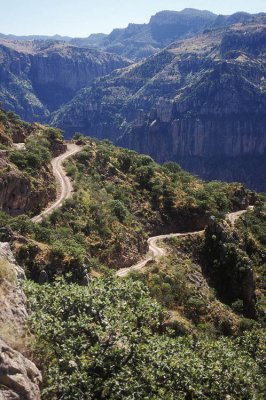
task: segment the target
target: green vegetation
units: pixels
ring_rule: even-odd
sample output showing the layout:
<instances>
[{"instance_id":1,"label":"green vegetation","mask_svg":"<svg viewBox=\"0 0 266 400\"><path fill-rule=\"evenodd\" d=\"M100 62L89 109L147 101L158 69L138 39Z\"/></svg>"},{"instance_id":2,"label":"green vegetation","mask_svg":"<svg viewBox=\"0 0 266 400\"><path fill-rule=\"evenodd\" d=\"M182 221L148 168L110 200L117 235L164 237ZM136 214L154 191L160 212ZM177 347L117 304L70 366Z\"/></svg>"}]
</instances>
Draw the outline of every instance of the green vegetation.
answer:
<instances>
[{"instance_id":1,"label":"green vegetation","mask_svg":"<svg viewBox=\"0 0 266 400\"><path fill-rule=\"evenodd\" d=\"M52 155L52 148L57 142L61 143L63 138L62 131L57 129L48 127L49 128L42 127L37 134L32 135L26 140L25 145L25 149L20 150L16 149L12 150L9 157L10 161L18 167L21 171L26 172L32 175L38 174L40 169L45 166L51 161Z\"/></svg>"},{"instance_id":2,"label":"green vegetation","mask_svg":"<svg viewBox=\"0 0 266 400\"><path fill-rule=\"evenodd\" d=\"M26 142L25 150L13 150L10 155L10 161L16 165L20 170L24 170L30 173L37 174L41 167L47 164L51 161L51 154L48 148L48 144L44 140L40 141L41 140L33 138Z\"/></svg>"},{"instance_id":3,"label":"green vegetation","mask_svg":"<svg viewBox=\"0 0 266 400\"><path fill-rule=\"evenodd\" d=\"M30 279L25 288L31 310L29 325L32 339L32 354L44 377L42 398L46 400L69 399L167 399L171 400L206 399L224 399L262 400L265 395L264 379L265 337L263 326L261 294L254 319L248 319L245 313L246 299L241 292L236 293L235 288L254 266L261 281L265 210L259 200L254 215L248 213L245 224L251 225L248 232L240 222L237 231L222 222L226 212L239 209L257 197L239 184L204 183L182 170L179 165L171 162L160 166L149 157L112 146L109 141L97 142L77 134L76 139L85 144L83 150L65 164L65 168L74 181L74 196L40 224L34 224L26 214L14 218L0 211L0 240L9 235L17 259ZM28 136L25 149L10 151L10 161L34 183L50 161L54 143L62 140L61 131L44 127L41 132ZM203 228L211 214L215 216L205 234L189 237L167 239L163 245L168 247L168 256L149 263L145 269L127 279L117 279L111 271L133 264L146 250L146 238L156 233ZM217 284L225 281L229 298L224 298L222 288ZM0 265L0 281L6 278L6 269Z\"/></svg>"},{"instance_id":4,"label":"green vegetation","mask_svg":"<svg viewBox=\"0 0 266 400\"><path fill-rule=\"evenodd\" d=\"M238 228L245 242L246 250L252 262L253 269L256 276L257 307L258 318L266 323L265 311L266 307L266 260L265 256L266 252L266 200L264 194L261 198L261 202L257 204L253 212L251 211L246 214L243 220L238 222Z\"/></svg>"},{"instance_id":5,"label":"green vegetation","mask_svg":"<svg viewBox=\"0 0 266 400\"><path fill-rule=\"evenodd\" d=\"M225 338L214 341L206 338L177 337L163 326L163 312L157 303L152 300L144 286L130 280L120 280L108 277L93 281L85 287L67 283L61 280L49 285L28 284L26 292L32 306L31 325L36 338L35 353L43 370L44 375L43 398L48 400L65 399L140 399L222 399L229 398L249 400L253 399L262 400L265 393L263 385L263 358L265 354L265 344L262 332L253 332L236 341Z\"/></svg>"},{"instance_id":6,"label":"green vegetation","mask_svg":"<svg viewBox=\"0 0 266 400\"><path fill-rule=\"evenodd\" d=\"M107 141L99 142L86 138L87 143L83 150L66 163L66 169L74 182L75 192L72 198L65 202L62 208L49 217L41 225L36 225L26 220L17 219L10 221L9 225L20 233L27 236L29 243L18 247L18 257L28 271L28 276L37 281L41 271L45 269L51 281L57 273L67 273L73 268L73 277L82 279L91 266L91 259L98 260L98 265L103 264L114 269L133 264L146 250L146 238L161 231L170 231L203 228L210 213L222 217L228 210L240 207L243 195L248 201L250 194L237 184L224 184L217 182L205 184L181 169L178 164L170 163L160 166L149 157L128 150L117 148ZM30 141L25 152L21 151L19 158L14 160L16 152L12 155L14 162L23 164L23 168L30 168L32 162L40 166L46 160L47 152L41 150L48 139L44 138L37 143ZM239 190L242 196L238 205L236 200ZM86 140L78 134L77 140ZM35 158L31 158L32 147ZM47 262L43 267L43 257ZM30 258L24 256L30 253Z\"/></svg>"}]
</instances>

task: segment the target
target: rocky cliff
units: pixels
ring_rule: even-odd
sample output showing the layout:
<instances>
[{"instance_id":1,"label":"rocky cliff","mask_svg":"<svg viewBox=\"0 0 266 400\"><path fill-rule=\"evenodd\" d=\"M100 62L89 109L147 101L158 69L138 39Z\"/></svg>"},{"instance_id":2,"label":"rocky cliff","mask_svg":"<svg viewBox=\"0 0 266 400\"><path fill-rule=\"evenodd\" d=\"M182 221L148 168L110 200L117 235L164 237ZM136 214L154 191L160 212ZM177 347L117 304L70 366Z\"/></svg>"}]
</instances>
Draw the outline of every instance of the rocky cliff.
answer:
<instances>
[{"instance_id":1,"label":"rocky cliff","mask_svg":"<svg viewBox=\"0 0 266 400\"><path fill-rule=\"evenodd\" d=\"M129 65L128 61L118 56L109 54L99 50L81 48L67 44L63 42L49 41L33 41L29 42L9 41L1 38L0 43L0 99L5 109L14 111L27 121L43 121L48 117L50 113L73 98L77 91L91 83L94 78L110 73L115 69Z\"/></svg>"},{"instance_id":2,"label":"rocky cliff","mask_svg":"<svg viewBox=\"0 0 266 400\"><path fill-rule=\"evenodd\" d=\"M34 181L25 173L21 171L12 164L6 160L0 159L0 209L12 215L18 215L31 212L37 212L44 208L49 202L55 199L56 195L56 190L51 166L43 167L38 177Z\"/></svg>"},{"instance_id":3,"label":"rocky cliff","mask_svg":"<svg viewBox=\"0 0 266 400\"><path fill-rule=\"evenodd\" d=\"M12 215L18 215L26 213L38 212L56 197L56 187L52 168L50 163L51 157L54 157L65 152L66 146L62 140L60 131L43 126L39 124L28 124L20 120L17 116L12 113L6 113L0 109L0 209Z\"/></svg>"},{"instance_id":4,"label":"rocky cliff","mask_svg":"<svg viewBox=\"0 0 266 400\"><path fill-rule=\"evenodd\" d=\"M27 301L21 287L21 283L25 278L24 271L17 265L8 243L0 243L0 399L3 400L23 399L28 400L40 400L40 386L42 378L40 372L34 364L21 353L26 351L25 332L25 326L28 315L26 305Z\"/></svg>"},{"instance_id":5,"label":"rocky cliff","mask_svg":"<svg viewBox=\"0 0 266 400\"><path fill-rule=\"evenodd\" d=\"M266 143L265 129L266 115L265 111L266 99L266 66L265 62L266 24L260 23L236 24L228 29L215 29L195 38L177 42L149 59L100 80L89 88L83 91L67 106L54 115L53 123L71 132L78 130L97 137L110 139L121 145L150 155L160 162L171 160L179 162L186 168L207 179L239 180L259 190L266 190L266 184L264 175ZM257 171L252 166L252 162L256 163Z\"/></svg>"}]
</instances>

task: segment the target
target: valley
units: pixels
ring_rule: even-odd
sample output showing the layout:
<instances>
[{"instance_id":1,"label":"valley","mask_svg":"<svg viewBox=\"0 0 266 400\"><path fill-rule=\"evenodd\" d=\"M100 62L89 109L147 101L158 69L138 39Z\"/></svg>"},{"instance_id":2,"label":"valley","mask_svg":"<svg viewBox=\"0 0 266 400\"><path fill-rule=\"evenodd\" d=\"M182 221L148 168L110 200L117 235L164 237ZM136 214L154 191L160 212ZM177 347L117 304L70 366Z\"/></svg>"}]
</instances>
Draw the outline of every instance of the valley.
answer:
<instances>
[{"instance_id":1,"label":"valley","mask_svg":"<svg viewBox=\"0 0 266 400\"><path fill-rule=\"evenodd\" d=\"M159 11L145 23L130 23L127 27L83 37L60 34L26 35L0 34L0 400L263 400L266 395L265 373L266 345L266 14L242 12L219 15L210 11L186 8L182 11ZM78 24L90 32L100 4L76 6L57 5L47 0L42 15L49 11L49 34L67 17L69 29L74 28L76 11L80 13ZM31 16L26 0L19 18L23 21L24 10ZM43 19L37 13L28 26ZM114 4L109 19L117 16ZM105 3L102 16L111 4Z\"/></svg>"},{"instance_id":2,"label":"valley","mask_svg":"<svg viewBox=\"0 0 266 400\"><path fill-rule=\"evenodd\" d=\"M29 40L5 36L1 37L0 90L0 99L5 109L14 111L29 122L37 121L61 128L66 132L66 137L70 138L77 132L101 139L109 139L115 144L152 156L157 162L176 161L184 168L206 180L218 179L230 182L239 181L256 190L262 192L266 190L265 173L265 84L265 14L237 13L231 16L220 16L204 11L187 9L181 12L162 12L153 16L148 24L140 25L131 24L128 28L115 30L108 36L92 37L92 43L85 40L57 38Z\"/></svg>"}]
</instances>

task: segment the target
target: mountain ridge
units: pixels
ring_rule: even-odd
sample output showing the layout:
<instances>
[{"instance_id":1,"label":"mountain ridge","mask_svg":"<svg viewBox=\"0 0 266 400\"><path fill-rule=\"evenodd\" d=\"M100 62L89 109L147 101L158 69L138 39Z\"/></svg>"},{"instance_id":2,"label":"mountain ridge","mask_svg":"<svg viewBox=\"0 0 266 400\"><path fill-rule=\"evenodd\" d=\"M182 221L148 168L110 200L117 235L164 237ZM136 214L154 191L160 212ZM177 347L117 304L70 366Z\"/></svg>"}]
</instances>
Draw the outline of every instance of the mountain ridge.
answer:
<instances>
[{"instance_id":1,"label":"mountain ridge","mask_svg":"<svg viewBox=\"0 0 266 400\"><path fill-rule=\"evenodd\" d=\"M264 167L265 141L264 129L266 117L263 105L266 101L265 80L265 46L266 24L249 23L251 24L237 24L230 28L208 31L197 37L176 42L155 55L120 71L113 72L110 76L98 80L82 91L66 106L54 114L51 122L69 132L79 131L100 138L107 138L121 145L150 155L160 162L171 160L179 162L191 171L207 179L218 179L240 180L259 190L266 190L266 186L262 172ZM212 174L213 162L218 157L231 159L232 165L236 161L239 165L243 156L242 167L230 172L230 161L228 165L228 174L225 179L219 170ZM260 175L256 176L255 172L250 166L252 162L245 164L244 157L249 155L259 166ZM200 160L197 168L197 156Z\"/></svg>"},{"instance_id":2,"label":"mountain ridge","mask_svg":"<svg viewBox=\"0 0 266 400\"><path fill-rule=\"evenodd\" d=\"M140 24L129 23L127 27L113 29L110 34L98 33L93 33L86 37L73 37L57 35L50 36L44 35L37 35L21 36L0 34L0 38L22 41L27 40L58 40L67 42L79 46L100 48L106 51L127 57L133 60L137 61L155 53L176 40L188 37L200 33L205 29L213 29L232 25L236 23L245 22L251 22L255 20L266 18L266 13L251 14L246 12L237 12L231 15L218 15L207 10L202 10L191 8L186 8L180 11L166 10L160 11L153 15L147 23Z\"/></svg>"}]
</instances>

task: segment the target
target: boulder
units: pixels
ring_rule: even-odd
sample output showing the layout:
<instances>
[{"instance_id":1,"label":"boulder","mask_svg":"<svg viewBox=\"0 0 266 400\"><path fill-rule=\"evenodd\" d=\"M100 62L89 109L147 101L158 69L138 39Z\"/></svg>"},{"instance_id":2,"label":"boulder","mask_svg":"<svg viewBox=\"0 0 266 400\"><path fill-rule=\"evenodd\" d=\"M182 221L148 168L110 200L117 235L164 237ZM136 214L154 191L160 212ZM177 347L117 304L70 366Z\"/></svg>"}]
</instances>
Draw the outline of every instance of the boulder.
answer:
<instances>
[{"instance_id":1,"label":"boulder","mask_svg":"<svg viewBox=\"0 0 266 400\"><path fill-rule=\"evenodd\" d=\"M20 353L14 350L3 341L0 338L0 399L3 400L40 400L40 391L39 387L42 380L40 372L34 364Z\"/></svg>"}]
</instances>

